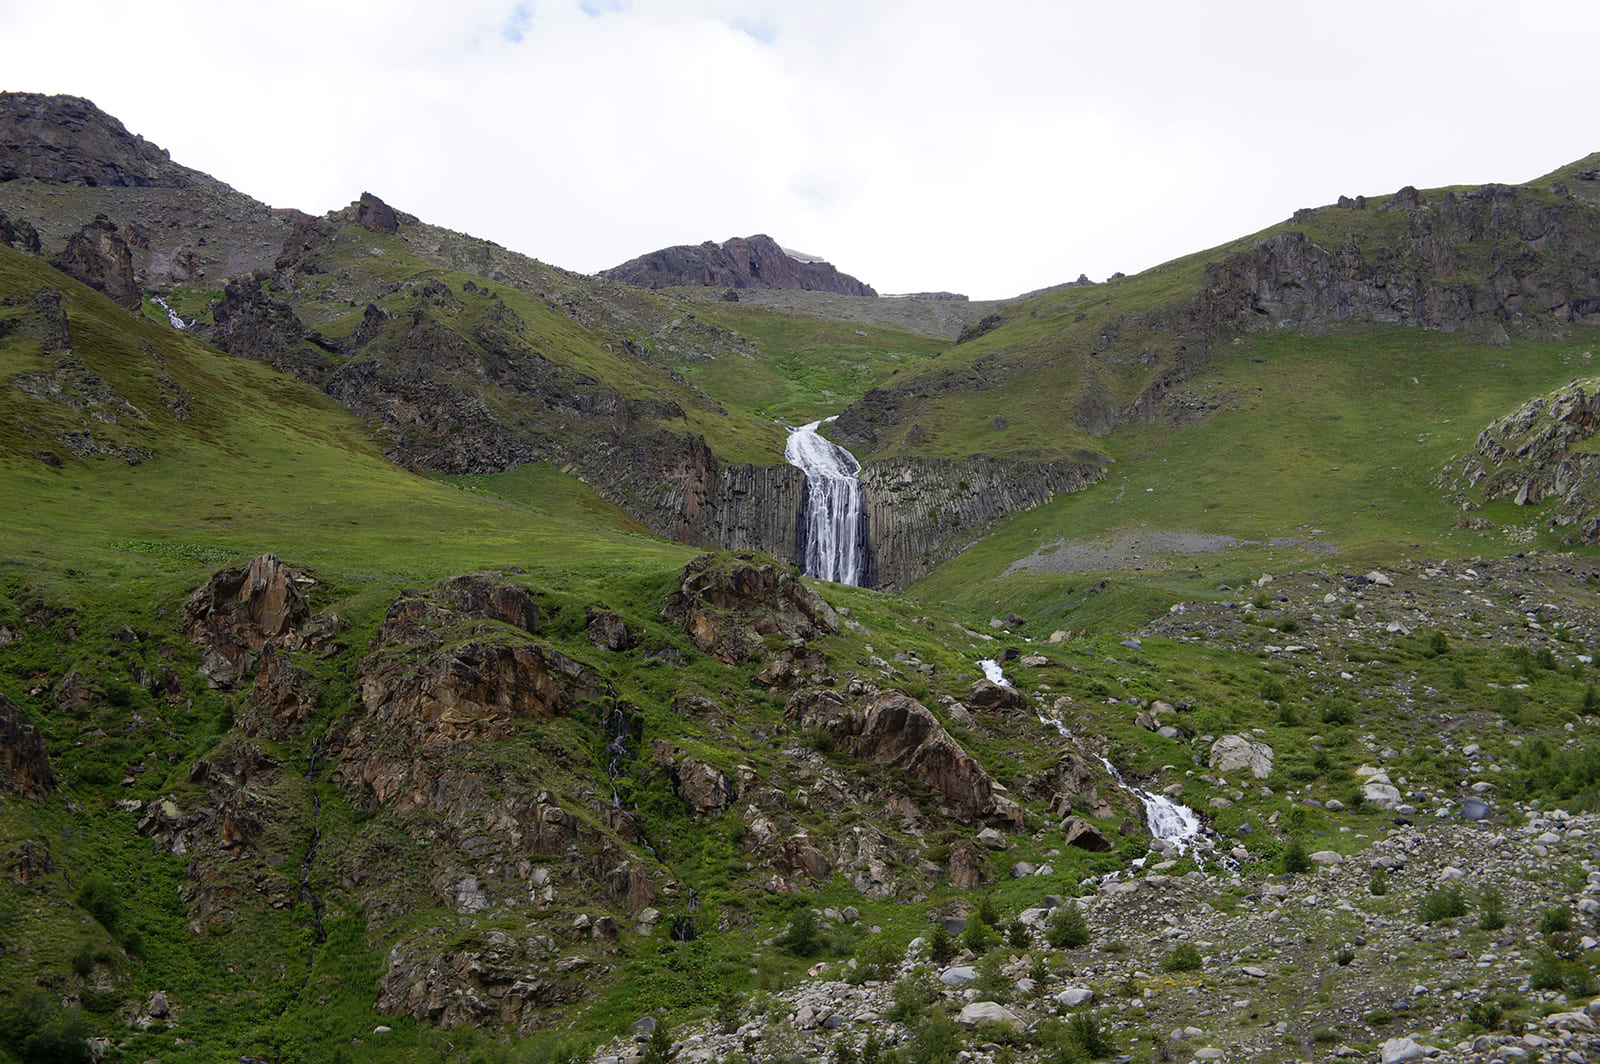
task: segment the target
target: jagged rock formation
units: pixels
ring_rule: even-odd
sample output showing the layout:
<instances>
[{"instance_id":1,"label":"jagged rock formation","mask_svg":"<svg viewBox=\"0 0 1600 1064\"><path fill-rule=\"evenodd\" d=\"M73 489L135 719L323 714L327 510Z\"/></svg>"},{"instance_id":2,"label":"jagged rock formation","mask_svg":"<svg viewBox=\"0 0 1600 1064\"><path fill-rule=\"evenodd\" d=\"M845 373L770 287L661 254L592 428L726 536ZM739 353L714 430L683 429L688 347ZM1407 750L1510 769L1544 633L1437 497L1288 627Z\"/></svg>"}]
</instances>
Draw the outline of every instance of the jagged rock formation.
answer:
<instances>
[{"instance_id":1,"label":"jagged rock formation","mask_svg":"<svg viewBox=\"0 0 1600 1064\"><path fill-rule=\"evenodd\" d=\"M1104 464L1089 456L1078 462L1022 463L977 456L960 460L897 458L871 463L863 468L861 479L868 515L870 545L880 586L905 586L945 559L953 557L996 519L1047 503L1055 494L1082 490L1105 476Z\"/></svg>"},{"instance_id":2,"label":"jagged rock formation","mask_svg":"<svg viewBox=\"0 0 1600 1064\"><path fill-rule=\"evenodd\" d=\"M1600 378L1578 379L1549 395L1537 397L1486 427L1478 436L1471 451L1444 469L1438 483L1455 492L1465 508L1476 508L1477 501L1510 500L1519 506L1551 504L1545 517L1551 527L1568 527L1565 542L1588 544L1600 542L1600 454L1585 445L1600 426Z\"/></svg>"},{"instance_id":3,"label":"jagged rock formation","mask_svg":"<svg viewBox=\"0 0 1600 1064\"><path fill-rule=\"evenodd\" d=\"M646 288L681 286L721 287L730 289L763 288L812 290L873 298L877 293L869 286L821 261L807 261L791 256L770 237L760 234L745 238L733 238L720 244L708 241L697 246L683 245L657 250L601 272L599 276Z\"/></svg>"},{"instance_id":4,"label":"jagged rock formation","mask_svg":"<svg viewBox=\"0 0 1600 1064\"><path fill-rule=\"evenodd\" d=\"M0 211L0 244L36 255L41 251L41 239L37 230L34 226L21 219L14 220Z\"/></svg>"},{"instance_id":5,"label":"jagged rock formation","mask_svg":"<svg viewBox=\"0 0 1600 1064\"><path fill-rule=\"evenodd\" d=\"M57 782L48 757L42 736L21 710L0 692L0 793L9 793L32 799L41 799L57 788Z\"/></svg>"},{"instance_id":6,"label":"jagged rock formation","mask_svg":"<svg viewBox=\"0 0 1600 1064\"><path fill-rule=\"evenodd\" d=\"M207 584L193 594L183 608L183 631L205 648L204 672L218 685L227 685L248 674L258 661L267 642L277 640L289 645L296 630L310 620L310 610L299 588L315 583L309 576L283 565L274 555L266 554L253 559L246 567L218 571Z\"/></svg>"},{"instance_id":7,"label":"jagged rock formation","mask_svg":"<svg viewBox=\"0 0 1600 1064\"><path fill-rule=\"evenodd\" d=\"M1023 808L958 744L923 705L901 691L879 691L857 686L849 692L859 700L853 703L840 692L819 688L805 691L791 698L785 713L805 729L825 732L834 745L861 759L902 769L946 798L957 818L966 822L981 821L1010 832L1022 829Z\"/></svg>"},{"instance_id":8,"label":"jagged rock formation","mask_svg":"<svg viewBox=\"0 0 1600 1064\"><path fill-rule=\"evenodd\" d=\"M137 310L143 300L135 278L132 251L127 242L118 235L118 227L100 214L94 221L69 238L63 252L51 260L51 265L95 289L127 309Z\"/></svg>"},{"instance_id":9,"label":"jagged rock formation","mask_svg":"<svg viewBox=\"0 0 1600 1064\"><path fill-rule=\"evenodd\" d=\"M172 162L167 151L127 131L123 124L82 97L0 92L0 183L28 177L43 182L101 187L115 186L187 188L217 184L211 177Z\"/></svg>"}]
</instances>

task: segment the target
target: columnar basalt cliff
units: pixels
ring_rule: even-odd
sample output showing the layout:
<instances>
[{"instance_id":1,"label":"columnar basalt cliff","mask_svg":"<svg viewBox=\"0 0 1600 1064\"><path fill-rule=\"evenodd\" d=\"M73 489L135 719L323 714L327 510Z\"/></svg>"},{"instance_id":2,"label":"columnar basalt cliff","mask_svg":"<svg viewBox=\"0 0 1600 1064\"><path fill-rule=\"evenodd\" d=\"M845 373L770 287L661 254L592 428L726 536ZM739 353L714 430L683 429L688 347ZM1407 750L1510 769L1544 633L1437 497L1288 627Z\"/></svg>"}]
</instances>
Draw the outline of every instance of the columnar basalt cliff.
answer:
<instances>
[{"instance_id":1,"label":"columnar basalt cliff","mask_svg":"<svg viewBox=\"0 0 1600 1064\"><path fill-rule=\"evenodd\" d=\"M879 586L902 587L929 571L935 564L955 555L994 520L1047 503L1055 494L1081 490L1101 480L1105 474L1103 463L1089 456L1077 462L1022 463L977 456L959 460L900 458L874 463L864 468L861 477L867 505L871 545Z\"/></svg>"},{"instance_id":2,"label":"columnar basalt cliff","mask_svg":"<svg viewBox=\"0 0 1600 1064\"><path fill-rule=\"evenodd\" d=\"M826 262L805 260L791 256L770 237L760 234L745 238L733 238L719 245L709 240L697 246L683 245L657 250L601 272L602 277L642 287L702 286L734 289L753 288L803 289L866 297L877 296L875 290Z\"/></svg>"}]
</instances>

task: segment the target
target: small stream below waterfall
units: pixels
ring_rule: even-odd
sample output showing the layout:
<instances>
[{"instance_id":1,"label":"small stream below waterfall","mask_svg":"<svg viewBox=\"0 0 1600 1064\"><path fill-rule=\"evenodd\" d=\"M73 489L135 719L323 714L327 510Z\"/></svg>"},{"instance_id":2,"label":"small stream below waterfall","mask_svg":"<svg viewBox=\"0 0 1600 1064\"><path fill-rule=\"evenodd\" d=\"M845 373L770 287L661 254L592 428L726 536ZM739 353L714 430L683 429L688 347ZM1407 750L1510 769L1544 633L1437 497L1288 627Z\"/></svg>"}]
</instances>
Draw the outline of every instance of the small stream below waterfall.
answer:
<instances>
[{"instance_id":1,"label":"small stream below waterfall","mask_svg":"<svg viewBox=\"0 0 1600 1064\"><path fill-rule=\"evenodd\" d=\"M1039 721L1070 741L1086 754L1093 757L1103 765L1117 785L1140 801L1145 811L1146 825L1152 838L1163 840L1179 854L1184 854L1202 839L1206 830L1198 815L1191 809L1164 795L1155 794L1128 783L1118 769L1106 758L1091 754L1063 722L1037 711ZM992 659L983 659L977 663L989 681L1006 686L1013 686L1005 676L999 663Z\"/></svg>"},{"instance_id":2,"label":"small stream below waterfall","mask_svg":"<svg viewBox=\"0 0 1600 1064\"><path fill-rule=\"evenodd\" d=\"M861 465L848 451L820 436L820 426L834 418L826 418L790 430L785 447L785 460L805 472L805 498L799 530L802 571L807 576L861 587L868 579L867 528L863 494L859 478Z\"/></svg>"}]
</instances>

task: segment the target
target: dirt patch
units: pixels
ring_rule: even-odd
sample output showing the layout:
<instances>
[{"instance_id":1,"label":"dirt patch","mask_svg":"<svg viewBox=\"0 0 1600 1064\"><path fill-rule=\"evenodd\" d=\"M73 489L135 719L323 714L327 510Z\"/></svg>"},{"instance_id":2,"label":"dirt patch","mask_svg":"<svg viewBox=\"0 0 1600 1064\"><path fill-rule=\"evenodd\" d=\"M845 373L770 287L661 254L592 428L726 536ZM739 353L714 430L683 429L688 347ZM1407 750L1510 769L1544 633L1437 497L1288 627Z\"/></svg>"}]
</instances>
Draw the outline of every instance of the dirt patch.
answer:
<instances>
[{"instance_id":1,"label":"dirt patch","mask_svg":"<svg viewBox=\"0 0 1600 1064\"><path fill-rule=\"evenodd\" d=\"M1057 540L1012 563L1003 575L1032 572L1065 573L1122 571L1137 568L1157 568L1170 561L1242 547L1266 545L1281 548L1298 548L1324 552L1337 551L1337 544L1287 537L1275 537L1269 540L1245 540L1229 535L1157 530L1145 530L1123 534L1115 538L1090 541Z\"/></svg>"}]
</instances>

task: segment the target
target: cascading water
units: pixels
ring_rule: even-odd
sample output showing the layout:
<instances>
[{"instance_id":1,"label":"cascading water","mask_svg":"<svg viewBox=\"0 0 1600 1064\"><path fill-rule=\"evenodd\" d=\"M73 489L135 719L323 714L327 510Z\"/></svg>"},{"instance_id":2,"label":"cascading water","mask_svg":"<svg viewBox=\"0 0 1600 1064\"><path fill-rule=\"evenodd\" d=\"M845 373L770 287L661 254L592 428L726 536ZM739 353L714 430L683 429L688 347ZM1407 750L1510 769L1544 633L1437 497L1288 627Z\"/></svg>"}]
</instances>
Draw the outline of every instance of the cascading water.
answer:
<instances>
[{"instance_id":1,"label":"cascading water","mask_svg":"<svg viewBox=\"0 0 1600 1064\"><path fill-rule=\"evenodd\" d=\"M1120 787L1140 800L1145 810L1147 828L1153 838L1166 841L1180 853L1184 852L1204 833L1204 826L1193 810L1163 795L1154 794L1129 784L1111 762L1102 756L1098 759ZM992 659L984 659L977 662L990 682L1012 687L998 662ZM1054 729L1063 737L1082 747L1078 740L1064 723L1041 712L1037 714L1040 722Z\"/></svg>"},{"instance_id":2,"label":"cascading water","mask_svg":"<svg viewBox=\"0 0 1600 1064\"><path fill-rule=\"evenodd\" d=\"M161 296L153 296L153 301L167 314L170 326L177 330L185 330L191 323L187 323L175 312L168 305Z\"/></svg>"},{"instance_id":3,"label":"cascading water","mask_svg":"<svg viewBox=\"0 0 1600 1064\"><path fill-rule=\"evenodd\" d=\"M791 430L786 443L785 460L805 472L806 498L803 526L804 542L802 568L806 575L860 587L868 577L865 514L859 475L861 466L849 452L824 438L818 432L822 419Z\"/></svg>"}]
</instances>

